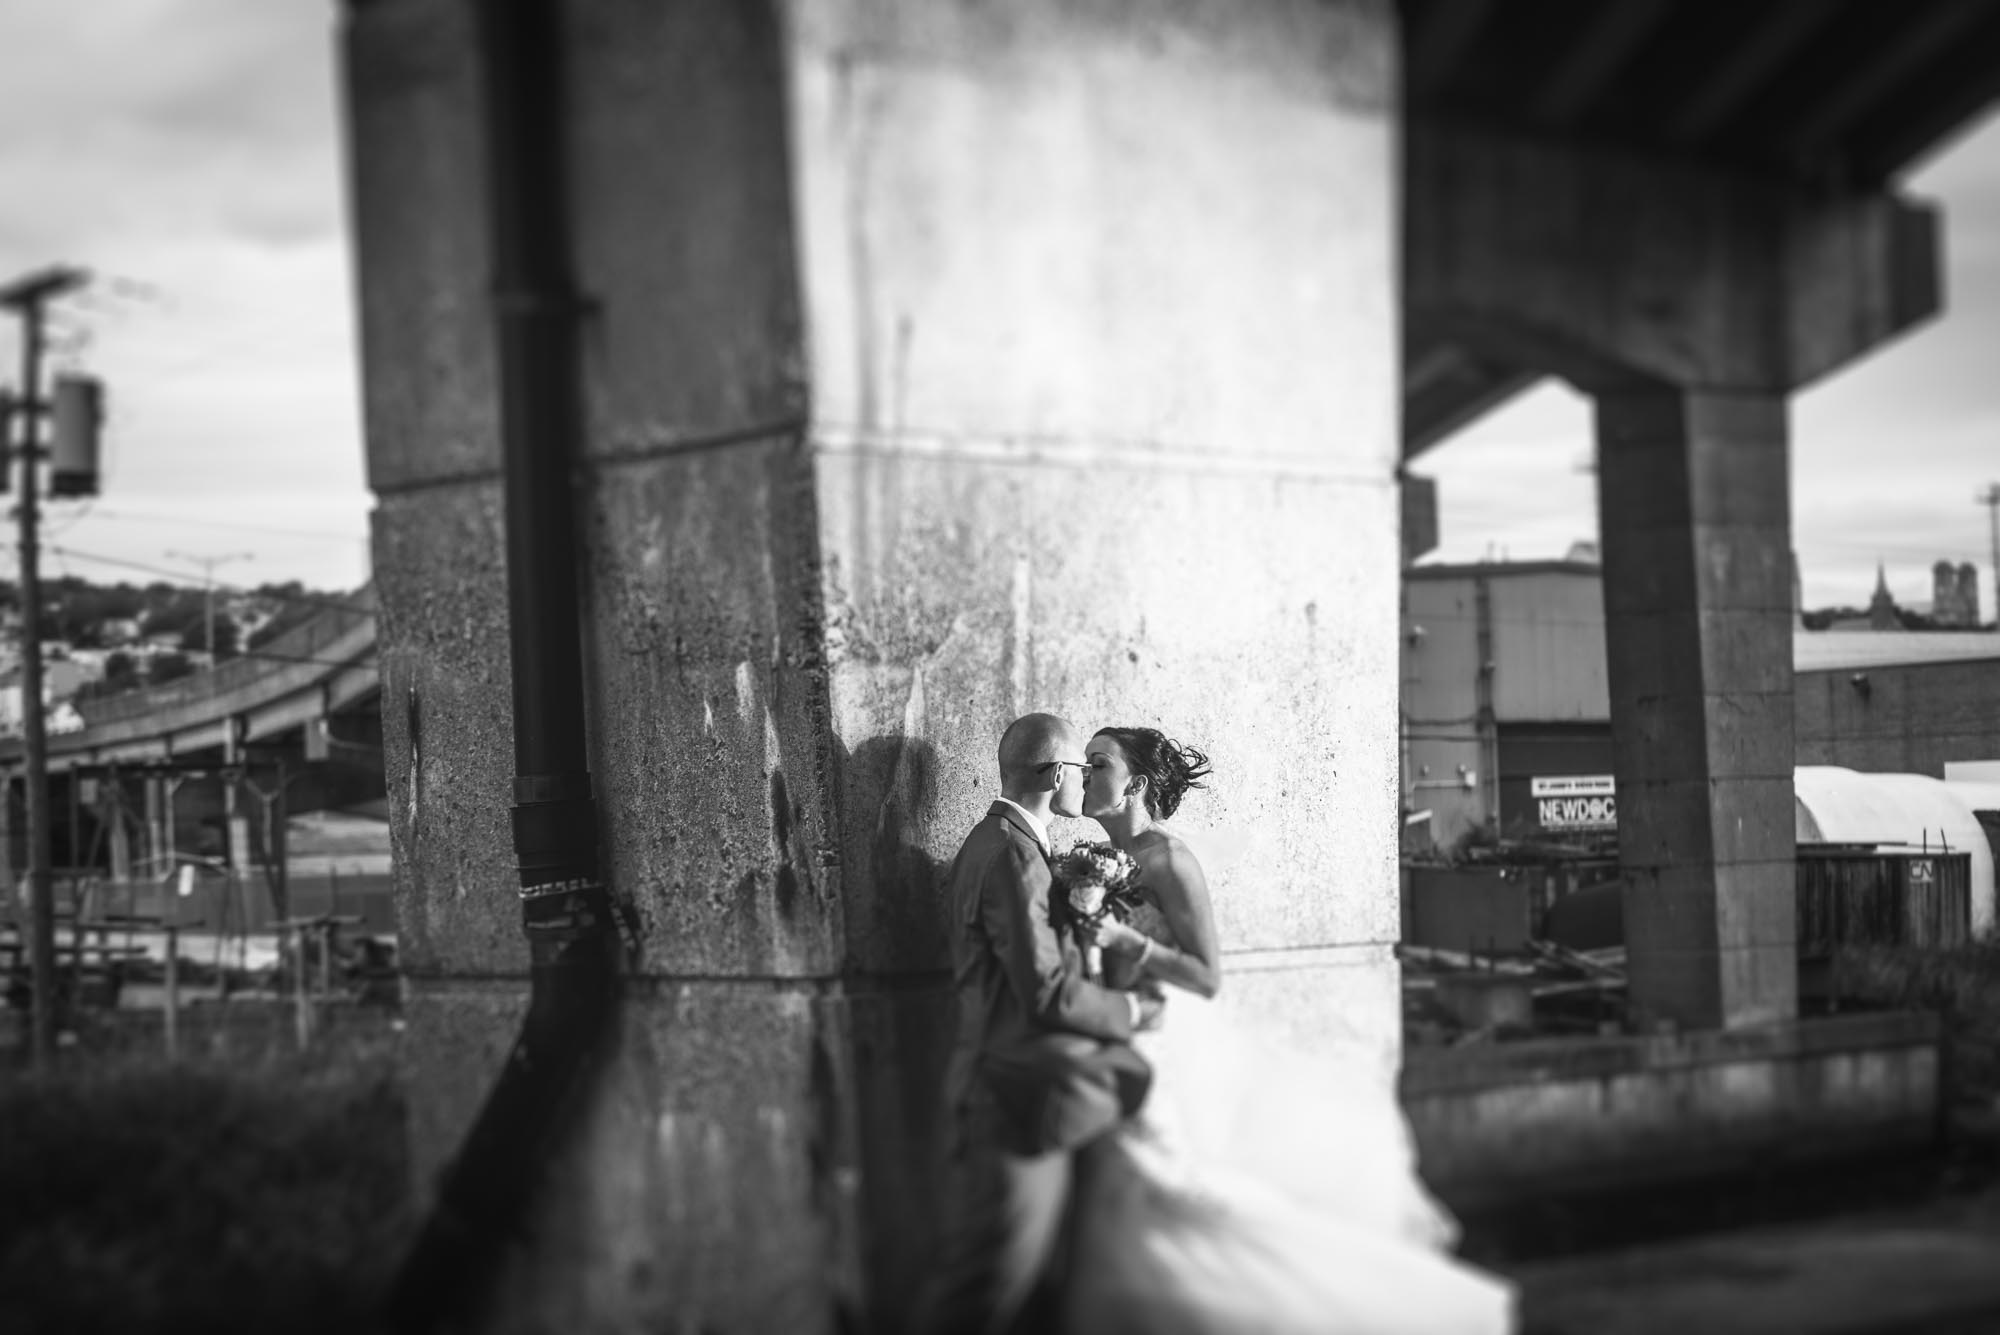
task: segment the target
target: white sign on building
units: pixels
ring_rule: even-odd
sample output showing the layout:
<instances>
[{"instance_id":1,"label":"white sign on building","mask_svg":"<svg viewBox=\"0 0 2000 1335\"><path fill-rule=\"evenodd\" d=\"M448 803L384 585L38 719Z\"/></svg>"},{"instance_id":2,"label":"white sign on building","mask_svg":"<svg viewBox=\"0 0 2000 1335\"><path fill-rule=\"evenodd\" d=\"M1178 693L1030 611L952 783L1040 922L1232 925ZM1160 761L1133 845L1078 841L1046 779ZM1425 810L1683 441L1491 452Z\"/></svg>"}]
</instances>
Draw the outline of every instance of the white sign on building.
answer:
<instances>
[{"instance_id":1,"label":"white sign on building","mask_svg":"<svg viewBox=\"0 0 2000 1335\"><path fill-rule=\"evenodd\" d=\"M1539 824L1545 831L1616 830L1615 781L1611 775L1533 777L1530 781L1530 794L1536 803Z\"/></svg>"}]
</instances>

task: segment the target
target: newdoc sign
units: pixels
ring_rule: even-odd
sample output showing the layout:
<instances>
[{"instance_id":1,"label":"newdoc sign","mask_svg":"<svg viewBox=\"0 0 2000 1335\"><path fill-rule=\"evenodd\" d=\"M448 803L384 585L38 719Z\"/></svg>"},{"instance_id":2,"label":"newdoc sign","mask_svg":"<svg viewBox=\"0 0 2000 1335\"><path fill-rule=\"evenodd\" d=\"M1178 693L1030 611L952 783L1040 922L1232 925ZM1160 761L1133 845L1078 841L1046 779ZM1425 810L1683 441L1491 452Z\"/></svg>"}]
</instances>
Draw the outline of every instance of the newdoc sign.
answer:
<instances>
[{"instance_id":1,"label":"newdoc sign","mask_svg":"<svg viewBox=\"0 0 2000 1335\"><path fill-rule=\"evenodd\" d=\"M1533 777L1530 782L1530 795L1540 827L1547 832L1615 831L1617 822L1614 777L1609 775Z\"/></svg>"}]
</instances>

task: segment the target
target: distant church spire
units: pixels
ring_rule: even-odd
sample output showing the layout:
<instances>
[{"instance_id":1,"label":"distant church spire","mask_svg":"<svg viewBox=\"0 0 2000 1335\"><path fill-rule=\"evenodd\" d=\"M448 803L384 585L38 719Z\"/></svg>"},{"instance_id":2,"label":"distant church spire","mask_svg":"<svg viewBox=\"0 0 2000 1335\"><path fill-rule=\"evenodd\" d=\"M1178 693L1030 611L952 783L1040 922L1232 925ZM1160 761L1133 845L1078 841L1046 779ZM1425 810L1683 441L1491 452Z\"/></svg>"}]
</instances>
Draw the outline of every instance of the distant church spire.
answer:
<instances>
[{"instance_id":1,"label":"distant church spire","mask_svg":"<svg viewBox=\"0 0 2000 1335\"><path fill-rule=\"evenodd\" d=\"M1896 604L1887 586L1885 566L1878 559L1878 582L1871 600L1869 611L1870 628L1877 630L1899 630L1903 628Z\"/></svg>"}]
</instances>

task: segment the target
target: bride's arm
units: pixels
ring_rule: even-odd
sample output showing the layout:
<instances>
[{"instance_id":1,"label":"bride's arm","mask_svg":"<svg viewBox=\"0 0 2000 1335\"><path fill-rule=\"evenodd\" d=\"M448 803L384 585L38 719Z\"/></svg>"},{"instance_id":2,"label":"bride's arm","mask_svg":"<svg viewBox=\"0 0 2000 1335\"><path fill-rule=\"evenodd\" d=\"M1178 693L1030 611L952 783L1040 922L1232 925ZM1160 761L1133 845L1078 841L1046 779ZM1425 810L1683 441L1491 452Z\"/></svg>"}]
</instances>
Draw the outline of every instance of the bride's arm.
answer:
<instances>
[{"instance_id":1,"label":"bride's arm","mask_svg":"<svg viewBox=\"0 0 2000 1335\"><path fill-rule=\"evenodd\" d=\"M1154 897L1173 931L1178 947L1149 939L1134 962L1139 976L1157 979L1205 997L1214 997L1221 983L1219 952L1209 892L1200 864L1183 846L1170 845L1164 857L1149 870Z\"/></svg>"}]
</instances>

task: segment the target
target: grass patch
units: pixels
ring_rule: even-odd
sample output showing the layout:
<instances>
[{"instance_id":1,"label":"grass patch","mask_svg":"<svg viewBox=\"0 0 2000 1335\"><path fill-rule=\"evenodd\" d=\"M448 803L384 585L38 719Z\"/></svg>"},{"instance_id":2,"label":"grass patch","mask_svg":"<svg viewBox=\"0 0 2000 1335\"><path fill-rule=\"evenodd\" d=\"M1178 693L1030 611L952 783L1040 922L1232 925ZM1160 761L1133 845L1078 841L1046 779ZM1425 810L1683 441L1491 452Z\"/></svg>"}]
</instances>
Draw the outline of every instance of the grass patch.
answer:
<instances>
[{"instance_id":1,"label":"grass patch","mask_svg":"<svg viewBox=\"0 0 2000 1335\"><path fill-rule=\"evenodd\" d=\"M372 1308L410 1230L401 1094L388 1051L343 1051L325 1057L297 1057L248 1065L167 1065L151 1060L73 1066L46 1076L0 1076L0 1330L34 1331L364 1332L372 1328Z\"/></svg>"},{"instance_id":2,"label":"grass patch","mask_svg":"<svg viewBox=\"0 0 2000 1335\"><path fill-rule=\"evenodd\" d=\"M1833 985L1837 995L1872 1004L1935 1009L1945 1014L1949 1097L1963 1101L1989 1102L2000 1097L2000 936L1990 935L1974 943L1947 949L1884 946L1841 948L1833 959Z\"/></svg>"}]
</instances>

